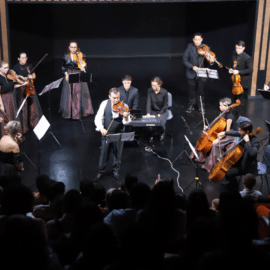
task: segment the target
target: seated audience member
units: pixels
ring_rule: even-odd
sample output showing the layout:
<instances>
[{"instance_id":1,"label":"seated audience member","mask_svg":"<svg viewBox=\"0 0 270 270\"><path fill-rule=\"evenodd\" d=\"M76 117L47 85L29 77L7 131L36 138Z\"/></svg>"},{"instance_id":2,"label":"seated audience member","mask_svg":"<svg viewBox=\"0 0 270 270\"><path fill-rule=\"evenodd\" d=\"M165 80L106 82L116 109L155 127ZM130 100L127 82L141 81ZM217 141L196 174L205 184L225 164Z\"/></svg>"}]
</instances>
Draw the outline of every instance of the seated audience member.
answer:
<instances>
[{"instance_id":1,"label":"seated audience member","mask_svg":"<svg viewBox=\"0 0 270 270\"><path fill-rule=\"evenodd\" d=\"M117 235L119 235L123 234L128 226L136 221L136 215L139 210L144 208L148 200L150 193L150 188L147 184L140 182L133 185L130 194L130 204L128 208L124 209L115 209L110 212L104 219L104 223L110 226Z\"/></svg>"},{"instance_id":2,"label":"seated audience member","mask_svg":"<svg viewBox=\"0 0 270 270\"><path fill-rule=\"evenodd\" d=\"M8 217L15 214L25 215L23 216L30 215L28 216L34 219L34 220L37 224L44 235L47 238L45 223L42 219L32 217L32 210L34 199L33 194L29 188L21 184L16 184L18 185L13 185L6 188L5 189L2 195L1 201L1 205L0 228L0 232L1 232L7 218Z\"/></svg>"},{"instance_id":3,"label":"seated audience member","mask_svg":"<svg viewBox=\"0 0 270 270\"><path fill-rule=\"evenodd\" d=\"M77 210L72 228L70 234L67 236L62 237L56 241L50 244L51 246L58 256L61 263L63 267L72 263L82 251L83 245L83 240L85 239L85 235L88 229L93 225L98 222L103 222L103 217L101 211L97 205L93 203L87 202L89 201L84 201Z\"/></svg>"},{"instance_id":4,"label":"seated audience member","mask_svg":"<svg viewBox=\"0 0 270 270\"><path fill-rule=\"evenodd\" d=\"M174 249L175 244L182 240L184 235L186 224L186 215L184 211L179 209L175 207L175 194L174 189L173 182L169 181L159 181L153 188L150 193L149 202L144 209L140 210L137 214L137 221L139 226L143 226L145 230L153 232L155 236L161 243L164 251L169 252L173 247Z\"/></svg>"},{"instance_id":5,"label":"seated audience member","mask_svg":"<svg viewBox=\"0 0 270 270\"><path fill-rule=\"evenodd\" d=\"M127 174L125 177L124 185L122 189L128 193L126 194L129 194L133 184L137 183L138 181L138 177L131 174Z\"/></svg>"},{"instance_id":6,"label":"seated audience member","mask_svg":"<svg viewBox=\"0 0 270 270\"><path fill-rule=\"evenodd\" d=\"M9 121L5 127L4 127L6 135L3 136L0 140L0 175L9 174L19 173L23 171L24 169L22 156L20 152L19 143L19 142L22 137L21 132L20 134L21 127L20 122L16 121Z\"/></svg>"},{"instance_id":7,"label":"seated audience member","mask_svg":"<svg viewBox=\"0 0 270 270\"><path fill-rule=\"evenodd\" d=\"M187 218L187 225L186 227L187 231L191 228L198 218L204 218L210 220L214 219L215 215L215 212L210 209L208 201L205 192L201 190L193 190L189 195L187 199L187 208L186 212Z\"/></svg>"},{"instance_id":8,"label":"seated audience member","mask_svg":"<svg viewBox=\"0 0 270 270\"><path fill-rule=\"evenodd\" d=\"M259 191L258 190L254 190L254 188L256 184L256 179L254 175L249 173L244 176L243 182L244 188L240 193L243 198L248 197L250 197L254 199L255 201L259 199L257 198L263 194Z\"/></svg>"},{"instance_id":9,"label":"seated audience member","mask_svg":"<svg viewBox=\"0 0 270 270\"><path fill-rule=\"evenodd\" d=\"M44 194L44 190L46 186L46 185L50 180L49 176L47 175L40 175L36 177L36 184L37 192L33 192L33 193L35 200L35 205L44 204L48 204L49 202Z\"/></svg>"},{"instance_id":10,"label":"seated audience member","mask_svg":"<svg viewBox=\"0 0 270 270\"><path fill-rule=\"evenodd\" d=\"M186 196L183 194L176 193L175 198L175 206L179 209L184 210L182 211L186 211Z\"/></svg>"},{"instance_id":11,"label":"seated audience member","mask_svg":"<svg viewBox=\"0 0 270 270\"><path fill-rule=\"evenodd\" d=\"M84 199L89 199L91 193L93 188L94 188L94 182L89 180L90 179L83 179L80 183L80 191Z\"/></svg>"},{"instance_id":12,"label":"seated audience member","mask_svg":"<svg viewBox=\"0 0 270 270\"><path fill-rule=\"evenodd\" d=\"M106 217L110 212L109 208L110 209L112 209L109 205L109 199L112 194L113 191L117 189L115 188L111 188L106 191L105 200L105 206L103 210L102 211L103 217Z\"/></svg>"},{"instance_id":13,"label":"seated audience member","mask_svg":"<svg viewBox=\"0 0 270 270\"><path fill-rule=\"evenodd\" d=\"M59 195L64 194L65 190L65 185L63 182L59 182L51 179L44 179L46 183L44 183L42 189L42 193L40 193L46 197L46 201L48 201L48 204L41 204L34 207L33 211L33 215L36 217L41 218L47 221L54 218L55 216L53 212L52 205L53 200Z\"/></svg>"},{"instance_id":14,"label":"seated audience member","mask_svg":"<svg viewBox=\"0 0 270 270\"><path fill-rule=\"evenodd\" d=\"M62 235L60 234L66 233L70 233L75 219L76 214L82 202L83 198L79 191L74 189L69 189L65 194L63 200L63 211L64 213L60 218L48 221L46 225L48 237L49 239L53 239L58 237Z\"/></svg>"},{"instance_id":15,"label":"seated audience member","mask_svg":"<svg viewBox=\"0 0 270 270\"><path fill-rule=\"evenodd\" d=\"M62 269L58 257L46 243L46 239L34 219L19 214L7 217L1 234L0 235L0 253L1 269L6 270L15 270L19 269L36 270L36 269L43 270L53 270Z\"/></svg>"},{"instance_id":16,"label":"seated audience member","mask_svg":"<svg viewBox=\"0 0 270 270\"><path fill-rule=\"evenodd\" d=\"M114 265L118 258L119 248L119 244L117 239L114 234L113 230L107 225L102 222L93 225L87 230L85 236L83 240L82 251L79 255L74 263L70 266L69 270L97 269L105 269L106 266L110 265Z\"/></svg>"},{"instance_id":17,"label":"seated audience member","mask_svg":"<svg viewBox=\"0 0 270 270\"><path fill-rule=\"evenodd\" d=\"M105 206L105 199L106 191L103 185L101 184L95 184L91 191L90 196L89 198L91 202L93 202L99 206L101 210L103 210Z\"/></svg>"},{"instance_id":18,"label":"seated audience member","mask_svg":"<svg viewBox=\"0 0 270 270\"><path fill-rule=\"evenodd\" d=\"M113 191L111 195L108 199L109 212L110 212L115 209L126 209L129 205L129 198L126 192L117 189Z\"/></svg>"}]
</instances>

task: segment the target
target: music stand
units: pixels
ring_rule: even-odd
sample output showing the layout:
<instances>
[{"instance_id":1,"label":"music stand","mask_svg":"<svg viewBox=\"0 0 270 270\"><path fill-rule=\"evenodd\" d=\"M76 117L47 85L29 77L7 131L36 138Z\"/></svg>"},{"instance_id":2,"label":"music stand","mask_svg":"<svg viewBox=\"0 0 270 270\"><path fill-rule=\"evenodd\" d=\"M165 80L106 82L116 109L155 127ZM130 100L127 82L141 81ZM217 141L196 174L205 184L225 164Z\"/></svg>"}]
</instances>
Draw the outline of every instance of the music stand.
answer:
<instances>
[{"instance_id":1,"label":"music stand","mask_svg":"<svg viewBox=\"0 0 270 270\"><path fill-rule=\"evenodd\" d=\"M193 181L187 186L185 190L191 186L192 185L195 180L197 182L195 182L196 184L196 188L194 189L197 189L198 182L201 188L202 187L201 184L200 180L199 182L198 166L199 163L197 162L195 162L196 168L196 175ZM190 147L190 148L194 154L197 159L199 159L198 155L195 149L191 143L190 142L188 138L184 135L184 136Z\"/></svg>"},{"instance_id":2,"label":"music stand","mask_svg":"<svg viewBox=\"0 0 270 270\"><path fill-rule=\"evenodd\" d=\"M265 120L264 119L266 127L268 131L268 136L260 140L260 142L261 144L264 140L265 142L264 141L263 145L260 149L259 151L261 151L268 142L269 145L270 133L270 122L269 122Z\"/></svg>"},{"instance_id":3,"label":"music stand","mask_svg":"<svg viewBox=\"0 0 270 270\"><path fill-rule=\"evenodd\" d=\"M217 70L206 68L197 68L196 72L198 77L201 77L215 79L219 79L218 72Z\"/></svg>"},{"instance_id":4,"label":"music stand","mask_svg":"<svg viewBox=\"0 0 270 270\"><path fill-rule=\"evenodd\" d=\"M59 142L54 135L52 131L47 132L51 127L50 123L49 123L44 115L43 115L36 126L33 130L37 137L39 141L38 146L38 165L39 175L40 173L40 165L39 161L40 159L39 155L40 151L39 150L39 146L47 134L50 133L53 137L59 146L62 148L61 144Z\"/></svg>"},{"instance_id":5,"label":"music stand","mask_svg":"<svg viewBox=\"0 0 270 270\"><path fill-rule=\"evenodd\" d=\"M106 143L118 142L123 141L123 142L126 141L134 141L134 138L135 132L131 132L127 133L122 133L112 134L106 135Z\"/></svg>"},{"instance_id":6,"label":"music stand","mask_svg":"<svg viewBox=\"0 0 270 270\"><path fill-rule=\"evenodd\" d=\"M80 83L80 87L82 90L82 83L85 82L90 82L91 77L90 73L89 73L77 72L79 73L69 74L69 83L71 86L71 95L73 95L73 84L76 83ZM73 121L73 123L80 122L82 126L83 132L84 134L85 132L85 131L84 127L83 122L85 122L85 120L79 119L80 120ZM81 95L81 100L82 98L82 93Z\"/></svg>"},{"instance_id":7,"label":"music stand","mask_svg":"<svg viewBox=\"0 0 270 270\"><path fill-rule=\"evenodd\" d=\"M258 89L259 93L266 99L270 99L270 91L261 89Z\"/></svg>"}]
</instances>

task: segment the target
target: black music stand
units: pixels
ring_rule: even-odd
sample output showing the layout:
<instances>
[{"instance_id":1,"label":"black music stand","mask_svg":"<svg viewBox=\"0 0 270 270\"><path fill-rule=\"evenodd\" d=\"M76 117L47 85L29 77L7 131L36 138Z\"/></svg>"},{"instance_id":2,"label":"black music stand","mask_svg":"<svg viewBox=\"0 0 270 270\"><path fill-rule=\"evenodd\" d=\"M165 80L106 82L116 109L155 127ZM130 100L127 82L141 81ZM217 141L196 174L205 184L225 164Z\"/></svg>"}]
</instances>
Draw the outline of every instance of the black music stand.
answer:
<instances>
[{"instance_id":1,"label":"black music stand","mask_svg":"<svg viewBox=\"0 0 270 270\"><path fill-rule=\"evenodd\" d=\"M134 138L135 132L131 132L127 133L122 133L112 134L106 135L106 143L118 142L123 141L123 142L126 141L134 141Z\"/></svg>"},{"instance_id":2,"label":"black music stand","mask_svg":"<svg viewBox=\"0 0 270 270\"><path fill-rule=\"evenodd\" d=\"M82 83L85 82L87 83L90 82L92 75L93 74L81 72L77 72L79 73L69 74L69 82L71 86L71 94L73 94L73 83L80 83L82 90ZM85 132L85 131L84 127L83 122L85 122L85 120L79 119L80 120L76 120L71 124L75 123L80 122L82 126L83 132L84 134ZM81 97L82 99L82 94Z\"/></svg>"},{"instance_id":3,"label":"black music stand","mask_svg":"<svg viewBox=\"0 0 270 270\"><path fill-rule=\"evenodd\" d=\"M270 99L270 91L261 89L258 89L259 93L266 99Z\"/></svg>"}]
</instances>

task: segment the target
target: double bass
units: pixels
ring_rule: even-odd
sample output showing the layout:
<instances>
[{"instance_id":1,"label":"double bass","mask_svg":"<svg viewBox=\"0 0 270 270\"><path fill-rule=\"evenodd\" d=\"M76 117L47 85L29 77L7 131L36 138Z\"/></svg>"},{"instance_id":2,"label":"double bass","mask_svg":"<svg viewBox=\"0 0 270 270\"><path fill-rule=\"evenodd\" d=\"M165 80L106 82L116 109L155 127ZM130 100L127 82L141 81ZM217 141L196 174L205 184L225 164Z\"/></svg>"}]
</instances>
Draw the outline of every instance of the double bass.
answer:
<instances>
[{"instance_id":1,"label":"double bass","mask_svg":"<svg viewBox=\"0 0 270 270\"><path fill-rule=\"evenodd\" d=\"M212 146L213 141L217 138L217 134L221 132L225 129L226 125L226 119L222 116L230 109L232 109L241 104L240 100L236 100L236 103L230 106L223 112L209 125L207 130L203 132L203 133L199 139L196 144L196 149L201 152L205 154L209 152Z\"/></svg>"},{"instance_id":2,"label":"double bass","mask_svg":"<svg viewBox=\"0 0 270 270\"><path fill-rule=\"evenodd\" d=\"M215 183L219 183L224 177L229 169L238 161L239 161L242 156L244 152L244 148L240 144L244 139L242 138L238 143L231 147L228 151L224 153L223 157L218 161L212 169L208 177L208 179ZM257 130L248 135L252 136L256 134L261 133L261 128L257 128Z\"/></svg>"}]
</instances>

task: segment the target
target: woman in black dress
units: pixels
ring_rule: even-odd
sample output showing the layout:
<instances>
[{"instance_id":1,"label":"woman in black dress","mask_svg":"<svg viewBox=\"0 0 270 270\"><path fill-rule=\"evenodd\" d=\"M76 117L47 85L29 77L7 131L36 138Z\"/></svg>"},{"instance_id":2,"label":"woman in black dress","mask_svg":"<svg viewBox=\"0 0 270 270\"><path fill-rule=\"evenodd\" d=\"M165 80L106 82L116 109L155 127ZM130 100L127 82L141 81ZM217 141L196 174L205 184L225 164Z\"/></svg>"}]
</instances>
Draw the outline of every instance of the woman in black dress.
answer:
<instances>
[{"instance_id":1,"label":"woman in black dress","mask_svg":"<svg viewBox=\"0 0 270 270\"><path fill-rule=\"evenodd\" d=\"M84 70L85 66L78 67L78 63L74 59L80 51L78 47L77 42L71 41L68 47L67 53L63 56L62 72L65 76L65 79L63 81L62 95L61 96L59 113L61 113L63 118L70 119L70 118L75 119L80 119L94 113L91 100L88 86L86 82L76 83L69 83L69 74L73 74L78 73Z\"/></svg>"},{"instance_id":2,"label":"woman in black dress","mask_svg":"<svg viewBox=\"0 0 270 270\"><path fill-rule=\"evenodd\" d=\"M17 121L11 121L6 124L6 125L4 129L6 134L0 140L0 164L1 162L0 171L1 169L0 175L15 173L18 173L24 170L22 157L20 153L19 142L22 137L21 132L20 134L21 127L20 123Z\"/></svg>"},{"instance_id":3,"label":"woman in black dress","mask_svg":"<svg viewBox=\"0 0 270 270\"><path fill-rule=\"evenodd\" d=\"M20 117L22 126L22 132L25 133L30 129L28 128L34 129L43 114L41 108L36 92L27 98L25 103L20 113ZM18 59L19 62L12 68L16 73L18 75L22 76L24 80L30 79L32 80L36 79L36 73L30 73L33 68L32 64L27 63L28 58L25 52L21 52ZM26 97L26 86L21 86L16 89L16 104L18 108L19 108Z\"/></svg>"},{"instance_id":4,"label":"woman in black dress","mask_svg":"<svg viewBox=\"0 0 270 270\"><path fill-rule=\"evenodd\" d=\"M1 61L0 64L0 89L1 94L0 103L1 131L3 136L5 134L4 127L8 121L16 120L17 106L15 100L14 92L14 88L16 88L22 86L22 85L14 83L13 81L8 79L7 75L9 72L9 65L6 61ZM27 83L22 84L26 86Z\"/></svg>"}]
</instances>

